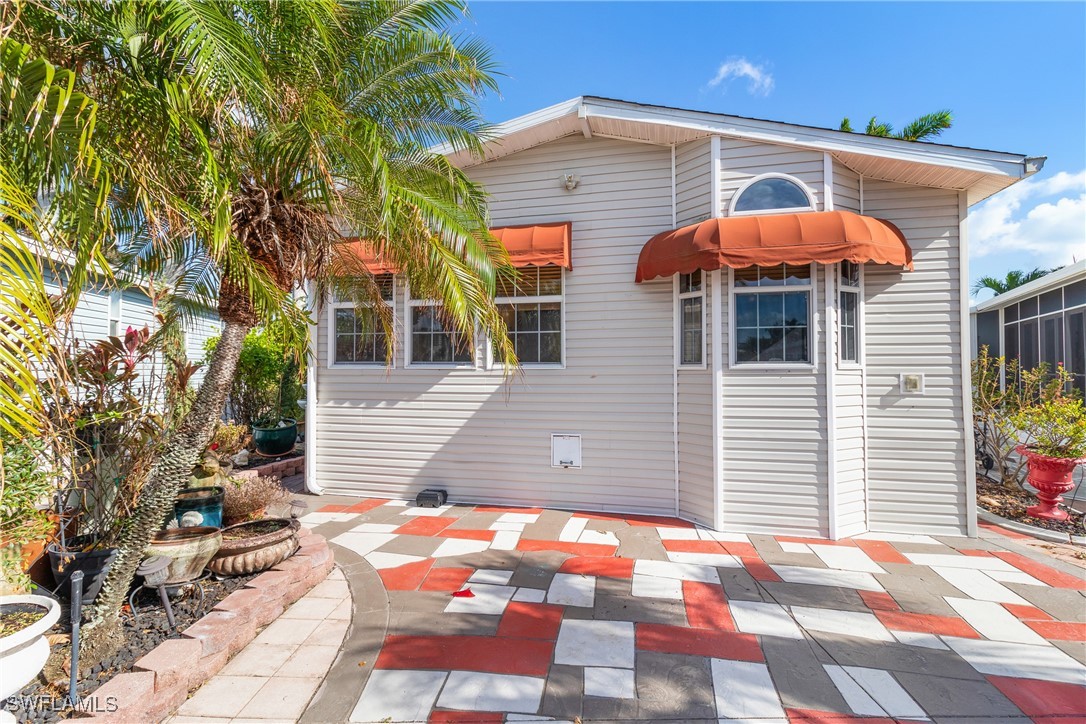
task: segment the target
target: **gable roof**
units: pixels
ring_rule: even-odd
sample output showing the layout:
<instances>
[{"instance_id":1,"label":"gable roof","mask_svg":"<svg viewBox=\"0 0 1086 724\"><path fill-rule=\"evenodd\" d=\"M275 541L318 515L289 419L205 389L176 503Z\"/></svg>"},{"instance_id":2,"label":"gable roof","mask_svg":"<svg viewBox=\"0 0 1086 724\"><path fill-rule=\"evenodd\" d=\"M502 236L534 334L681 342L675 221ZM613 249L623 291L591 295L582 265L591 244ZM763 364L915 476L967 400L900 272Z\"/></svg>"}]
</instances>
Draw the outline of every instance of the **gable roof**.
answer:
<instances>
[{"instance_id":1,"label":"gable roof","mask_svg":"<svg viewBox=\"0 0 1086 724\"><path fill-rule=\"evenodd\" d=\"M434 149L447 155L456 165L466 168L571 135L597 136L669 146L715 135L828 152L841 163L865 177L903 183L967 191L970 206L1042 169L1046 158L942 144L898 140L801 125L588 96L581 96L496 125L480 159L447 146Z\"/></svg>"}]
</instances>

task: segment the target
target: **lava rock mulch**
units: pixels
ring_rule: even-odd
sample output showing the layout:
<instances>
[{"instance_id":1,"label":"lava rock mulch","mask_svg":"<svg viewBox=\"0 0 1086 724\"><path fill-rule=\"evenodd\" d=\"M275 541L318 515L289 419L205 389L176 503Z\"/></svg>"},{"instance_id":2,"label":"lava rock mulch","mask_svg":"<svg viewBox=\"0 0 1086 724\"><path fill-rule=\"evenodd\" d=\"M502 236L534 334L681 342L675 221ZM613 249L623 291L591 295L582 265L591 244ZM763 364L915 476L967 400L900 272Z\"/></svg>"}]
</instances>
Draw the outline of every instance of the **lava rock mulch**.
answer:
<instances>
[{"instance_id":1,"label":"lava rock mulch","mask_svg":"<svg viewBox=\"0 0 1086 724\"><path fill-rule=\"evenodd\" d=\"M1061 521L1032 517L1027 512L1027 508L1037 503L1035 496L1020 488L1010 488L983 476L977 476L977 501L984 509L1003 518L1046 530L1079 536L1086 535L1084 527L1084 516L1082 512L1064 507L1069 514L1069 519Z\"/></svg>"},{"instance_id":2,"label":"lava rock mulch","mask_svg":"<svg viewBox=\"0 0 1086 724\"><path fill-rule=\"evenodd\" d=\"M170 630L165 612L155 591L142 590L135 600L138 618L125 606L123 617L124 644L115 656L93 667L87 676L80 678L77 685L80 697L86 697L114 676L131 670L136 661L167 639L180 637L181 632L211 610L219 602L259 574L217 580L210 578L203 581L204 599L201 604L197 595L187 594L171 599L176 625L176 631ZM19 722L45 723L74 718L75 712L66 704L69 695L67 679L61 684L47 683L40 676L2 704L3 708L13 714ZM68 606L64 603L60 621L49 634L70 634L70 615ZM62 650L65 658L68 654L68 647L53 646L53 655L46 667L46 671L59 669L57 658Z\"/></svg>"}]
</instances>

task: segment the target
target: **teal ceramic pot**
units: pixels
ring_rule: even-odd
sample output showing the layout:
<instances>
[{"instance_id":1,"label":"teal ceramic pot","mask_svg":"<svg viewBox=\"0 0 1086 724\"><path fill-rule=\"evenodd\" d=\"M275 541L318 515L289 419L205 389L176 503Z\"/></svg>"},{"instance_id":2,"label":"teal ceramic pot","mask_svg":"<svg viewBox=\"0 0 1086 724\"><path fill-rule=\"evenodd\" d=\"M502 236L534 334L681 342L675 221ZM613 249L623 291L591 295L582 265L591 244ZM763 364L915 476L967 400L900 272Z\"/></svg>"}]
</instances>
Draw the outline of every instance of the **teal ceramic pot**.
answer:
<instances>
[{"instance_id":1,"label":"teal ceramic pot","mask_svg":"<svg viewBox=\"0 0 1086 724\"><path fill-rule=\"evenodd\" d=\"M291 418L283 418L286 425L275 427L253 427L252 434L252 442L257 452L262 455L272 457L286 454L294 449L298 433L297 421Z\"/></svg>"}]
</instances>

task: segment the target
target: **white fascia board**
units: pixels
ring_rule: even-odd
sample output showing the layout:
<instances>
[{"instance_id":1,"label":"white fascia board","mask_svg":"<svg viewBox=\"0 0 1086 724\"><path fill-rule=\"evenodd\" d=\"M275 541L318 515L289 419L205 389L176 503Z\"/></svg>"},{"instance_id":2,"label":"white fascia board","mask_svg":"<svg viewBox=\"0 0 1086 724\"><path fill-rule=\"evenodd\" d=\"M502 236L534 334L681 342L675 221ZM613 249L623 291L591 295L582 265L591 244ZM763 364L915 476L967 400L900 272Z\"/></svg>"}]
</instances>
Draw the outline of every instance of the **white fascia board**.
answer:
<instances>
[{"instance_id":1,"label":"white fascia board","mask_svg":"<svg viewBox=\"0 0 1086 724\"><path fill-rule=\"evenodd\" d=\"M1019 179L1035 173L1040 167L1039 160L1019 155L889 139L857 133L848 134L836 131L795 126L790 124L741 118L703 112L640 106L620 102L583 99L588 116L631 122L659 124L756 141L802 147L827 152L851 152L904 161L948 167Z\"/></svg>"},{"instance_id":2,"label":"white fascia board","mask_svg":"<svg viewBox=\"0 0 1086 724\"><path fill-rule=\"evenodd\" d=\"M577 115L582 109L583 97L576 97L495 125L490 130L486 135L485 143L491 143L518 132L562 118L569 115ZM452 145L445 143L429 148L431 152L444 155L449 155L459 152Z\"/></svg>"},{"instance_id":3,"label":"white fascia board","mask_svg":"<svg viewBox=\"0 0 1086 724\"><path fill-rule=\"evenodd\" d=\"M974 314L1010 305L1020 300L1075 281L1079 278L1086 280L1086 258L1048 274L1040 278L1000 295L995 296L972 307L970 311Z\"/></svg>"}]
</instances>

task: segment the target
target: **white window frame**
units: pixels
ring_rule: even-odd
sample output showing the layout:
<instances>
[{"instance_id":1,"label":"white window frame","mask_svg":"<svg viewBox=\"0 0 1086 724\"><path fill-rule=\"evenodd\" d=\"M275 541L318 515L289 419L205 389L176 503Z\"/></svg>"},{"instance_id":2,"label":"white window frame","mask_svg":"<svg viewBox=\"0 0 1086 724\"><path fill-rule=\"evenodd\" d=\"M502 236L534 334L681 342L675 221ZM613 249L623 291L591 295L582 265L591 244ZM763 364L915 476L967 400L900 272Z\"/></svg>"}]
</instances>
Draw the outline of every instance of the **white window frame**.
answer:
<instances>
[{"instance_id":1,"label":"white window frame","mask_svg":"<svg viewBox=\"0 0 1086 724\"><path fill-rule=\"evenodd\" d=\"M123 311L123 292L119 290L110 290L107 300L107 336L124 337L124 330L122 329ZM116 331L114 328L114 323L116 326Z\"/></svg>"},{"instance_id":2,"label":"white window frame","mask_svg":"<svg viewBox=\"0 0 1086 724\"><path fill-rule=\"evenodd\" d=\"M403 327L404 369L428 370L443 369L478 369L479 365L478 354L478 334L473 335L473 343L470 362L416 362L412 361L413 343L413 334L412 330L413 320L412 310L417 307L428 307L439 306L440 302L428 299L413 299L410 290L409 284L404 283L404 314Z\"/></svg>"},{"instance_id":3,"label":"white window frame","mask_svg":"<svg viewBox=\"0 0 1086 724\"><path fill-rule=\"evenodd\" d=\"M680 273L676 273L673 278L675 356L674 363L677 369L694 370L707 370L707 327L706 323L707 315L707 291L710 276L708 272L701 270L702 283L700 291L680 293ZM701 321L701 363L683 363L682 358L682 299L701 298L702 302Z\"/></svg>"},{"instance_id":4,"label":"white window frame","mask_svg":"<svg viewBox=\"0 0 1086 724\"><path fill-rule=\"evenodd\" d=\"M526 369L566 369L566 277L567 269L560 267L560 277L561 293L557 295L500 297L494 298L495 305L508 304L528 304L559 303L560 310L561 360L557 363L520 363L520 367ZM493 361L493 340L487 336L484 350L485 360L485 369L489 370L500 369L504 366Z\"/></svg>"},{"instance_id":5,"label":"white window frame","mask_svg":"<svg viewBox=\"0 0 1086 724\"><path fill-rule=\"evenodd\" d=\"M863 367L865 363L865 347L863 337L864 291L865 264L856 263L858 270L858 286L845 286L841 280L840 262L834 266L835 292L838 296L837 303L838 312L837 317L838 328L837 333L837 357L838 365L843 368L856 368ZM844 360L843 355L843 330L842 326L843 314L840 304L840 296L842 292L856 295L856 360Z\"/></svg>"},{"instance_id":6,"label":"white window frame","mask_svg":"<svg viewBox=\"0 0 1086 724\"><path fill-rule=\"evenodd\" d=\"M816 198L813 191L799 179L787 174L773 172L761 174L750 179L736 190L730 199L728 215L733 216L764 215L813 211L817 210ZM743 211L736 211L736 206L743 193L751 186L760 181L772 178L778 178L792 182L802 190L808 199L808 206L771 209L762 209Z\"/></svg>"},{"instance_id":7,"label":"white window frame","mask_svg":"<svg viewBox=\"0 0 1086 724\"><path fill-rule=\"evenodd\" d=\"M810 282L805 285L754 287L736 287L734 269L729 267L728 271L729 303L728 313L729 335L729 368L738 370L761 371L776 371L785 370L818 371L818 346L819 336L817 326L818 316L815 311L818 303L816 266L813 262L810 266ZM736 339L737 321L735 298L737 294L781 293L805 291L809 293L808 316L808 346L810 358L809 362L739 362L736 355L737 349ZM718 330L721 323L715 322L715 326Z\"/></svg>"},{"instance_id":8,"label":"white window frame","mask_svg":"<svg viewBox=\"0 0 1086 724\"><path fill-rule=\"evenodd\" d=\"M385 361L363 362L336 362L335 357L335 342L336 336L335 313L337 309L348 308L354 310L360 307L370 307L370 304L357 305L353 302L333 301L327 304L328 323L327 354L328 359L327 368L354 368L385 369L389 364ZM391 285L391 299L381 301L389 308L393 316L393 326L395 327L397 321L395 315L395 304L397 287L396 276L392 274ZM391 368L396 369L395 355L393 354L391 362ZM388 343L395 347L395 341L394 336L389 338Z\"/></svg>"}]
</instances>

